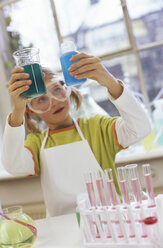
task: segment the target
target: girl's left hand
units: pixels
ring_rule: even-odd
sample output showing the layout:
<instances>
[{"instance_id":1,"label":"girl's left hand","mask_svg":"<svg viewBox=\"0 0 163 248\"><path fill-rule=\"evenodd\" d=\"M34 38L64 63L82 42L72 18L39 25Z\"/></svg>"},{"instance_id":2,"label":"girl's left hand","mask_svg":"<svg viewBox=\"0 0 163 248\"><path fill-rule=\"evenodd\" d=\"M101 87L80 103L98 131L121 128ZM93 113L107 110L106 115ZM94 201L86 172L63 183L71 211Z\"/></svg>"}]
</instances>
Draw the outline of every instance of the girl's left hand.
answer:
<instances>
[{"instance_id":1,"label":"girl's left hand","mask_svg":"<svg viewBox=\"0 0 163 248\"><path fill-rule=\"evenodd\" d=\"M117 83L117 81L112 74L107 71L106 69L102 64L101 60L97 57L88 55L84 53L80 53L75 55L69 60L72 62L76 62L72 65L69 69L70 75L75 77L77 79L87 78L95 80L100 84L108 88L111 82L112 83ZM79 60L78 62L77 62L74 61Z\"/></svg>"}]
</instances>

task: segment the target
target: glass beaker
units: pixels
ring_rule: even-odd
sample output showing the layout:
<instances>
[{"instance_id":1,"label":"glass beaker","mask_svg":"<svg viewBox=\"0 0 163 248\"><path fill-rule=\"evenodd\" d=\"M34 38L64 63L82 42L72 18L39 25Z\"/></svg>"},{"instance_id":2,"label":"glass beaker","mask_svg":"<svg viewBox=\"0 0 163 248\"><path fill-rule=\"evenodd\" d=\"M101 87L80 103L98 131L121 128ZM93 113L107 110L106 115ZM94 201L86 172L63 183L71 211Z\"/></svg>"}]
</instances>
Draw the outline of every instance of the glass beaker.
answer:
<instances>
[{"instance_id":1,"label":"glass beaker","mask_svg":"<svg viewBox=\"0 0 163 248\"><path fill-rule=\"evenodd\" d=\"M27 248L32 247L32 246L35 241L37 233L36 225L32 218L23 212L23 210L21 206L15 206L3 209L3 213L0 213L1 214L0 225L0 247L3 248L10 248L8 247L16 248L20 247Z\"/></svg>"},{"instance_id":2,"label":"glass beaker","mask_svg":"<svg viewBox=\"0 0 163 248\"><path fill-rule=\"evenodd\" d=\"M22 93L21 96L25 98L31 98L38 97L46 93L46 89L42 71L40 64L39 49L35 48L24 48L26 49L19 50L14 52L13 55L14 58L16 63L16 66L23 67L24 69L24 73L27 73L31 76L27 79L32 81L32 84L31 84L29 89ZM20 79L23 80L25 79Z\"/></svg>"}]
</instances>

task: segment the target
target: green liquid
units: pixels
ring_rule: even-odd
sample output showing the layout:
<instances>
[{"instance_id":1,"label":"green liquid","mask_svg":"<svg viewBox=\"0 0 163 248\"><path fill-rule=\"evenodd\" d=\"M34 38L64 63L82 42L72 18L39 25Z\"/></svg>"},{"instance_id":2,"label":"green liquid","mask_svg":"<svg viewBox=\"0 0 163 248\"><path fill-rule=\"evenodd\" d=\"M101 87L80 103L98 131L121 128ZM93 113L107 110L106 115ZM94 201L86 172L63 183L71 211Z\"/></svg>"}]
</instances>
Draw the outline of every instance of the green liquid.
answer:
<instances>
[{"instance_id":1,"label":"green liquid","mask_svg":"<svg viewBox=\"0 0 163 248\"><path fill-rule=\"evenodd\" d=\"M34 243L36 239L36 237L31 230L27 227L16 222L12 220L12 218L15 218L19 220L29 224L35 227L36 227L36 225L34 221L29 216L24 213L18 213L12 212L14 213L6 214L11 220L7 220L2 217L1 216L0 225L0 247L3 248L31 248Z\"/></svg>"},{"instance_id":2,"label":"green liquid","mask_svg":"<svg viewBox=\"0 0 163 248\"><path fill-rule=\"evenodd\" d=\"M1 244L0 247L3 248L32 248L34 243L36 239L36 237L37 236L33 235L26 240L16 244Z\"/></svg>"},{"instance_id":3,"label":"green liquid","mask_svg":"<svg viewBox=\"0 0 163 248\"><path fill-rule=\"evenodd\" d=\"M24 73L27 73L31 76L27 79L32 81L32 84L31 84L29 89L21 94L22 97L27 98L33 98L38 97L46 93L46 89L44 80L41 67L39 64L35 63L36 64L31 64L23 66L24 70ZM24 80L23 78L22 80Z\"/></svg>"}]
</instances>

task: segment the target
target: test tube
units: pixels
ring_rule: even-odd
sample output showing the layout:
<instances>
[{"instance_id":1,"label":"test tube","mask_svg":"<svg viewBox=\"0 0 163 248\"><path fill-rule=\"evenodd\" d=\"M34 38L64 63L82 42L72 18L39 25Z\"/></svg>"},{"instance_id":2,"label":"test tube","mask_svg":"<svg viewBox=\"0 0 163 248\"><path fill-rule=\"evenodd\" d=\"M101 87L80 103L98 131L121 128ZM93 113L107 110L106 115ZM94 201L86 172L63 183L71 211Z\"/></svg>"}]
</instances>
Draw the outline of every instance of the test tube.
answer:
<instances>
[{"instance_id":1,"label":"test tube","mask_svg":"<svg viewBox=\"0 0 163 248\"><path fill-rule=\"evenodd\" d=\"M93 184L92 179L91 173L85 173L84 175L86 186L87 191L91 207L96 206L96 200L94 188Z\"/></svg>"},{"instance_id":2,"label":"test tube","mask_svg":"<svg viewBox=\"0 0 163 248\"><path fill-rule=\"evenodd\" d=\"M134 200L136 203L137 204L136 207L140 207L141 202L142 204L141 190L140 183L138 175L137 166L137 164L131 164L124 167L127 168L129 179L131 183L132 192L133 194Z\"/></svg>"},{"instance_id":3,"label":"test tube","mask_svg":"<svg viewBox=\"0 0 163 248\"><path fill-rule=\"evenodd\" d=\"M104 187L104 182L100 171L99 170L96 174L96 183L99 196L100 200L100 201L102 208L107 206L108 205L107 202L106 195ZM107 222L105 213L102 213L101 216L101 223L106 236L106 238L112 238L110 230L108 224L108 222Z\"/></svg>"},{"instance_id":4,"label":"test tube","mask_svg":"<svg viewBox=\"0 0 163 248\"><path fill-rule=\"evenodd\" d=\"M114 182L113 178L112 169L110 168L105 170L106 180L107 186L109 193L111 203L113 208L115 208L116 204L117 206L119 202L118 196L116 191ZM116 229L117 237L120 238L124 238L123 232L122 232L119 220L117 213L113 213L112 216L113 216L114 222L116 225Z\"/></svg>"},{"instance_id":5,"label":"test tube","mask_svg":"<svg viewBox=\"0 0 163 248\"><path fill-rule=\"evenodd\" d=\"M148 207L154 207L155 205L154 190L153 191L152 176L151 171L150 164L144 164L142 165L144 178L145 186L146 190L148 199Z\"/></svg>"},{"instance_id":6,"label":"test tube","mask_svg":"<svg viewBox=\"0 0 163 248\"><path fill-rule=\"evenodd\" d=\"M106 169L105 172L107 186L109 193L110 199L112 206L114 206L118 205L119 200L118 197L115 187L114 181L113 178L112 169Z\"/></svg>"},{"instance_id":7,"label":"test tube","mask_svg":"<svg viewBox=\"0 0 163 248\"><path fill-rule=\"evenodd\" d=\"M86 187L88 195L89 200L91 207L95 207L97 206L96 201L95 193L93 184L92 175L93 174L89 173L90 172L84 174L85 184L86 182ZM87 215L87 217L91 231L92 234L94 238L100 238L99 230L98 229L96 224L95 219L93 215Z\"/></svg>"},{"instance_id":8,"label":"test tube","mask_svg":"<svg viewBox=\"0 0 163 248\"><path fill-rule=\"evenodd\" d=\"M130 204L129 193L127 183L126 176L126 172L125 167L118 167L117 170L119 181L121 191L122 195L123 204L126 205Z\"/></svg>"},{"instance_id":9,"label":"test tube","mask_svg":"<svg viewBox=\"0 0 163 248\"><path fill-rule=\"evenodd\" d=\"M125 167L118 167L117 170L118 177L121 191L123 203L124 205L124 209L127 209L127 205L130 205L130 202L128 189L127 182L126 177L127 179ZM133 239L134 238L135 238L134 228L133 227L131 221L129 217L129 215L126 211L126 214L124 214L125 217L126 227L128 227L127 232L129 237Z\"/></svg>"},{"instance_id":10,"label":"test tube","mask_svg":"<svg viewBox=\"0 0 163 248\"><path fill-rule=\"evenodd\" d=\"M100 172L98 171L96 174L96 183L99 196L100 200L101 206L107 206L106 194L105 193L104 184L103 179Z\"/></svg>"},{"instance_id":11,"label":"test tube","mask_svg":"<svg viewBox=\"0 0 163 248\"><path fill-rule=\"evenodd\" d=\"M127 168L129 179L130 180L133 194L134 200L136 204L135 208L141 208L140 207L142 203L141 188L139 179L138 175L137 164L131 164L124 167ZM136 218L140 225L140 233L142 238L147 238L147 233L145 225L144 227L143 218L143 214L140 209L140 212L139 210Z\"/></svg>"}]
</instances>

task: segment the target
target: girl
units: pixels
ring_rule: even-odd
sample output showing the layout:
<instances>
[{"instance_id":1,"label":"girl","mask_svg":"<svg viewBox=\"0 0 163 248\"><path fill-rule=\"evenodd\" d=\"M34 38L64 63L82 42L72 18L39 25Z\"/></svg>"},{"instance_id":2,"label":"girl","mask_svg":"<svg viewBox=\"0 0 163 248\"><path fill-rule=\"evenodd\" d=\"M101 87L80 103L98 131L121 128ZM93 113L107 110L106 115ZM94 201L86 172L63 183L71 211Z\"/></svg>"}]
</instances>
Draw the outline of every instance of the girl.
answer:
<instances>
[{"instance_id":1,"label":"girl","mask_svg":"<svg viewBox=\"0 0 163 248\"><path fill-rule=\"evenodd\" d=\"M117 79L106 70L99 58L82 53L72 56L71 62L76 62L69 68L70 74L76 78L89 78L95 80L108 91L108 97L117 108L121 116L119 117L111 117L96 115L88 119L83 117L75 121L70 114L70 105L73 101L78 109L81 102L81 97L78 91L74 88L67 87L50 71L46 69L43 70L47 93L43 96L28 101L19 95L28 89L31 83L28 79L29 75L23 72L23 68L16 68L13 70L8 89L13 103L13 108L7 120L3 138L2 161L5 168L10 174L24 176L40 174L42 187L46 206L50 216L65 214L75 211L77 194L85 191L83 180L83 174L88 171L92 171L103 170L109 167L113 169L114 179L118 192L118 186L114 163L117 152L140 140L149 134L151 130L150 122L144 111L139 103L121 81ZM46 124L48 128L41 133L26 117L26 123L31 132L25 139L24 116L25 112L27 117L34 115L38 115Z\"/></svg>"}]
</instances>

